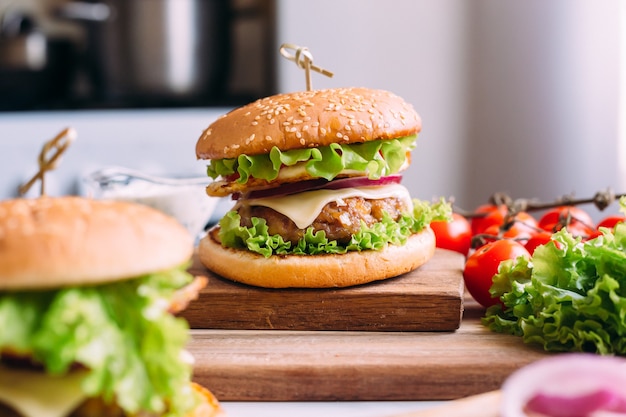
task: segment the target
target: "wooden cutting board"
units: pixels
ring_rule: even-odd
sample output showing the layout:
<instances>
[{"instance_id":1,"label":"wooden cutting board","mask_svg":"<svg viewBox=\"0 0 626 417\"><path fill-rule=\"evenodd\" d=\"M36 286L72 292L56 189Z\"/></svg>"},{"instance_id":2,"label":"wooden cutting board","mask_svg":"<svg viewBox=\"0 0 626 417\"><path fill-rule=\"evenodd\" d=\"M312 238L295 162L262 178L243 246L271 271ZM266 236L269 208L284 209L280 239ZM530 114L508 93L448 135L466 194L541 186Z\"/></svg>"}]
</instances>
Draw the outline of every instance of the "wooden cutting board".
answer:
<instances>
[{"instance_id":1,"label":"wooden cutting board","mask_svg":"<svg viewBox=\"0 0 626 417\"><path fill-rule=\"evenodd\" d=\"M196 358L194 379L210 388L221 401L309 401L360 400L364 401L387 400L452 400L497 389L514 370L548 355L540 349L524 344L519 337L494 333L483 327L479 321L484 311L472 300L465 299L465 315L457 332L384 332L324 331L226 330L193 330L189 350Z\"/></svg>"},{"instance_id":2,"label":"wooden cutting board","mask_svg":"<svg viewBox=\"0 0 626 417\"><path fill-rule=\"evenodd\" d=\"M208 277L208 285L181 315L186 318L192 328L242 330L299 330L384 331L454 331L460 326L463 308L463 285L462 270L464 259L460 254L451 251L438 249L431 260L416 270L398 277L354 287L334 289L265 289L236 283L222 278L212 273L202 266L196 258L190 272Z\"/></svg>"}]
</instances>

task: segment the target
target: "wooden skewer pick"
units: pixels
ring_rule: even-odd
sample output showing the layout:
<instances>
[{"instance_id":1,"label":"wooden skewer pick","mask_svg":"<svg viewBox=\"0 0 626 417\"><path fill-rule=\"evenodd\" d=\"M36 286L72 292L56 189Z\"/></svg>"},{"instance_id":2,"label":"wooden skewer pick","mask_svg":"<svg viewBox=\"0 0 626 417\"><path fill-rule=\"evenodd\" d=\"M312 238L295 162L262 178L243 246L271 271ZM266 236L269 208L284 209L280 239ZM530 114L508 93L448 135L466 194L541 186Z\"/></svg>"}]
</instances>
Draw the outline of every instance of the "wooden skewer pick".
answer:
<instances>
[{"instance_id":1,"label":"wooden skewer pick","mask_svg":"<svg viewBox=\"0 0 626 417\"><path fill-rule=\"evenodd\" d=\"M312 88L311 75L310 76L311 69L328 77L333 77L334 73L313 64L313 58L308 48L288 43L283 43L280 48L280 52L282 56L291 61L295 62L298 67L305 69L306 88L309 92ZM296 51L293 55L289 50Z\"/></svg>"},{"instance_id":2,"label":"wooden skewer pick","mask_svg":"<svg viewBox=\"0 0 626 417\"><path fill-rule=\"evenodd\" d=\"M37 180L40 180L40 192L41 196L45 196L45 180L44 182L45 173L56 168L60 157L63 153L76 138L76 131L72 128L66 128L51 140L45 143L38 157L39 170L28 182L19 187L19 193L21 197L28 192L28 191ZM49 155L50 152L54 152L53 153Z\"/></svg>"}]
</instances>

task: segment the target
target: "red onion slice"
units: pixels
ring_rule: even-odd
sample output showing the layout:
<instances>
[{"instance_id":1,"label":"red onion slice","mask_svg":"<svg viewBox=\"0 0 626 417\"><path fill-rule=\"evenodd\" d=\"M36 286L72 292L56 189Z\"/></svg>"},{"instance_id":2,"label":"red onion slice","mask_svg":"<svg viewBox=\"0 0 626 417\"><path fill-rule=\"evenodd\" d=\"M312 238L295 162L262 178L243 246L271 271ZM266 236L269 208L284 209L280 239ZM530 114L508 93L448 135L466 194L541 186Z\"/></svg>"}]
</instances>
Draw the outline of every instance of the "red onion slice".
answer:
<instances>
[{"instance_id":1,"label":"red onion slice","mask_svg":"<svg viewBox=\"0 0 626 417\"><path fill-rule=\"evenodd\" d=\"M598 411L609 411L615 413L626 413L626 401L617 391L604 388L595 391L576 396L554 395L539 393L532 397L528 402L526 406L526 410L532 412L551 417L587 417Z\"/></svg>"},{"instance_id":2,"label":"red onion slice","mask_svg":"<svg viewBox=\"0 0 626 417\"><path fill-rule=\"evenodd\" d=\"M336 189L356 187L373 186L379 186L386 185L394 183L400 183L403 175L399 174L392 175L386 176L376 180L372 180L365 177L352 177L337 179L330 182L323 188L330 189Z\"/></svg>"},{"instance_id":3,"label":"red onion slice","mask_svg":"<svg viewBox=\"0 0 626 417\"><path fill-rule=\"evenodd\" d=\"M262 198L283 196L296 193L320 189L338 189L355 187L387 185L394 183L400 183L402 179L402 174L393 174L395 175L386 176L376 180L372 180L366 177L350 177L337 179L330 181L323 179L317 179L284 184L278 187L266 189L250 191L247 196L248 199L253 199ZM236 200L242 197L238 194L233 194L232 198Z\"/></svg>"},{"instance_id":4,"label":"red onion slice","mask_svg":"<svg viewBox=\"0 0 626 417\"><path fill-rule=\"evenodd\" d=\"M534 412L549 417L590 417L607 411L616 415L626 415L626 359L622 358L578 353L565 353L537 361L514 372L503 384L500 417L526 417Z\"/></svg>"}]
</instances>

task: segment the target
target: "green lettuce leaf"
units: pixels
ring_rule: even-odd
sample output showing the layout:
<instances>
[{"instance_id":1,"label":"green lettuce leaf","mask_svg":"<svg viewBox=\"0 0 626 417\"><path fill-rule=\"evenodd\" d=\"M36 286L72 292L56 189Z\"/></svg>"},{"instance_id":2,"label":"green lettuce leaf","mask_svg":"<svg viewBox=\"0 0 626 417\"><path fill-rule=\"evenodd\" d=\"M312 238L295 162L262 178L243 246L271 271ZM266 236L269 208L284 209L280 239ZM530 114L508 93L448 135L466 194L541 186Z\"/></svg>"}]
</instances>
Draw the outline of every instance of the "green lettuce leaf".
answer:
<instances>
[{"instance_id":1,"label":"green lettuce leaf","mask_svg":"<svg viewBox=\"0 0 626 417\"><path fill-rule=\"evenodd\" d=\"M564 231L554 234L553 238L558 244L551 243L538 247L529 261L523 261L502 263L498 274L494 276L491 291L492 296L500 297L505 307L493 306L488 309L482 322L493 331L520 335L526 343L540 344L547 351L571 351L626 355L626 224L620 224L612 231L604 228L602 236L584 242Z\"/></svg>"},{"instance_id":2,"label":"green lettuce leaf","mask_svg":"<svg viewBox=\"0 0 626 417\"><path fill-rule=\"evenodd\" d=\"M370 227L364 224L361 229L351 240L347 245L341 245L335 240L329 240L323 231L314 232L312 226L307 229L303 238L294 245L289 241L284 241L280 235L269 235L267 225L264 219L253 217L251 221L252 227L242 226L240 222L241 218L236 211L229 211L220 221L220 238L224 246L249 250L267 257L274 255L309 255L345 253L349 251L378 250L383 249L387 244L399 245L404 244L410 235L418 232L435 220L444 220L450 217L451 209L450 204L442 200L432 204L414 199L414 212L403 215L397 222L385 214L382 220Z\"/></svg>"},{"instance_id":3,"label":"green lettuce leaf","mask_svg":"<svg viewBox=\"0 0 626 417\"><path fill-rule=\"evenodd\" d=\"M306 162L305 168L310 175L317 178L334 179L341 171L348 170L367 171L369 179L377 179L390 174L397 173L406 160L406 153L414 148L417 136L413 135L402 138L390 140L379 140L356 144L334 144L317 148L300 149L285 151L280 151L277 147L273 147L269 154L255 155L241 155L237 158L216 160L211 160L207 168L207 175L214 179L220 176L224 177L238 173L238 183L246 183L250 177L268 180L274 180L282 166L292 166L301 162Z\"/></svg>"},{"instance_id":4,"label":"green lettuce leaf","mask_svg":"<svg viewBox=\"0 0 626 417\"><path fill-rule=\"evenodd\" d=\"M83 390L89 397L101 397L108 401L115 401L128 413L143 411L162 413L169 416L183 416L197 401L189 388L192 366L184 360L182 354L188 340L188 326L186 321L167 312L168 302L175 290L190 282L192 278L185 270L186 266L130 280L88 287L73 287L37 292L0 292L0 321L2 328L0 335L0 347L11 347L18 351L31 354L52 374L65 374L75 362L82 364L90 370L83 382Z\"/></svg>"}]
</instances>

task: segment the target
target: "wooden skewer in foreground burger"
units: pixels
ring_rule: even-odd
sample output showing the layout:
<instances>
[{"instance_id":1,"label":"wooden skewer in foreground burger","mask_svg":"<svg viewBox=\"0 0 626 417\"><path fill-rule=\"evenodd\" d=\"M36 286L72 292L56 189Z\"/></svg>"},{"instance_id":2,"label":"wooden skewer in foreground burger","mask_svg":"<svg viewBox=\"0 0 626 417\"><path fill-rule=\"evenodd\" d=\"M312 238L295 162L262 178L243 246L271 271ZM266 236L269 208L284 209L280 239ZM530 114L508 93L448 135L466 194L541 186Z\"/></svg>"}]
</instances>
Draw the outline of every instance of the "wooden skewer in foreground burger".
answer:
<instances>
[{"instance_id":1,"label":"wooden skewer in foreground burger","mask_svg":"<svg viewBox=\"0 0 626 417\"><path fill-rule=\"evenodd\" d=\"M206 278L190 276L186 271L193 249L193 241L187 231L173 219L149 207L123 202L97 201L76 197L43 197L35 199L17 199L0 202L0 413L3 417L69 417L150 416L211 417L219 414L220 408L212 393L191 381L192 359L185 348L188 337L188 323L172 314L184 309L206 283Z\"/></svg>"},{"instance_id":2,"label":"wooden skewer in foreground burger","mask_svg":"<svg viewBox=\"0 0 626 417\"><path fill-rule=\"evenodd\" d=\"M394 277L413 270L427 262L434 254L436 241L429 222L450 216L450 206L442 201L431 205L411 198L407 189L400 184L402 173L410 164L410 155L421 127L421 119L410 104L388 91L363 88L339 88L283 94L263 98L225 114L206 129L196 144L196 158L210 160L207 171L214 181L207 186L207 193L212 196L232 196L237 203L199 243L198 252L201 262L209 269L226 278L255 286L274 288L298 287L303 288L345 287Z\"/></svg>"}]
</instances>

